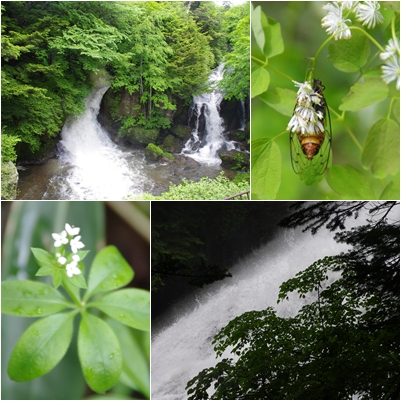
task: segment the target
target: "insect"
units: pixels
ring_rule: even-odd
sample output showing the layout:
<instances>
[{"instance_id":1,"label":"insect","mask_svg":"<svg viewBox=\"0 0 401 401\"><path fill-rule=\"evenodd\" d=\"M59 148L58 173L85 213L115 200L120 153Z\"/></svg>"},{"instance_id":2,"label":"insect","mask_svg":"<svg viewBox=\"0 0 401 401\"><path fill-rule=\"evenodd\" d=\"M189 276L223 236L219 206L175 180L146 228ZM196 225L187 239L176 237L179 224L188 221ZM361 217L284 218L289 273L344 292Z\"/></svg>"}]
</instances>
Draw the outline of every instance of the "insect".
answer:
<instances>
[{"instance_id":1,"label":"insect","mask_svg":"<svg viewBox=\"0 0 401 401\"><path fill-rule=\"evenodd\" d=\"M331 160L331 147L332 135L330 115L326 100L323 94L325 88L320 80L314 78L313 86L307 81L303 83L295 83L300 88L297 95L297 103L295 107L293 115L288 126L290 133L290 145L292 166L295 173L299 175L308 184L315 182L320 180Z\"/></svg>"}]
</instances>

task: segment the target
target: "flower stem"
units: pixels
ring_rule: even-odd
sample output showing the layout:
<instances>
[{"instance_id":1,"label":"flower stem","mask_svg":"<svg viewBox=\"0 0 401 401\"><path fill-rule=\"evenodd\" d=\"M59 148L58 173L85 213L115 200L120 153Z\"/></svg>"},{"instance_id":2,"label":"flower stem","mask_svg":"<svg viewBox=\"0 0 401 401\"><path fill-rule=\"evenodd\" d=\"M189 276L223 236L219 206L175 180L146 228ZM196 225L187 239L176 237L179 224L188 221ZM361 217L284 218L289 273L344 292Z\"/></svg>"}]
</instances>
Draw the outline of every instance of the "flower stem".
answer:
<instances>
[{"instance_id":1,"label":"flower stem","mask_svg":"<svg viewBox=\"0 0 401 401\"><path fill-rule=\"evenodd\" d=\"M66 291L77 306L82 307L82 304L80 300L76 295L71 287L71 286L64 278L63 281L63 286Z\"/></svg>"}]
</instances>

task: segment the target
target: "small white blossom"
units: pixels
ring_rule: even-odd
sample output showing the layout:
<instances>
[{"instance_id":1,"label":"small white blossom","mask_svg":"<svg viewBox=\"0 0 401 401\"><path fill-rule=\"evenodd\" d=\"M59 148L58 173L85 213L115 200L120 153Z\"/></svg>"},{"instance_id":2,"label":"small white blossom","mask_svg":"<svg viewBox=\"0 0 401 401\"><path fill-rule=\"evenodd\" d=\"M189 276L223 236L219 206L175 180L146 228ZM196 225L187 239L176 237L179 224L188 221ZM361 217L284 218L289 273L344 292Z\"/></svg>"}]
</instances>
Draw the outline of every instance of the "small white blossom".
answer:
<instances>
[{"instance_id":1,"label":"small white blossom","mask_svg":"<svg viewBox=\"0 0 401 401\"><path fill-rule=\"evenodd\" d=\"M351 20L348 19L344 20L342 13L343 9L343 5L336 3L329 3L322 7L323 9L328 11L327 15L322 19L322 27L328 28L325 31L330 35L336 34L334 40L343 39L349 39L351 36L351 32L346 23Z\"/></svg>"},{"instance_id":2,"label":"small white blossom","mask_svg":"<svg viewBox=\"0 0 401 401\"><path fill-rule=\"evenodd\" d=\"M324 132L324 126L322 121L324 116L321 110L318 111L312 106L317 105L321 105L321 97L313 90L309 80L301 83L294 81L295 86L299 87L297 94L297 106L286 129L295 132L301 135L314 135Z\"/></svg>"},{"instance_id":3,"label":"small white blossom","mask_svg":"<svg viewBox=\"0 0 401 401\"><path fill-rule=\"evenodd\" d=\"M80 260L80 259L79 255L75 254L73 254L72 258L74 262L78 263Z\"/></svg>"},{"instance_id":4,"label":"small white blossom","mask_svg":"<svg viewBox=\"0 0 401 401\"><path fill-rule=\"evenodd\" d=\"M81 272L79 268L77 266L77 262L73 261L68 264L67 263L66 270L67 274L69 277L73 277L74 274L77 275L81 274Z\"/></svg>"},{"instance_id":5,"label":"small white blossom","mask_svg":"<svg viewBox=\"0 0 401 401\"><path fill-rule=\"evenodd\" d=\"M364 4L359 4L356 9L356 17L363 25L367 25L367 28L373 28L377 24L383 23L384 19L382 15L379 10L380 9L380 5L378 1L365 1Z\"/></svg>"},{"instance_id":6,"label":"small white blossom","mask_svg":"<svg viewBox=\"0 0 401 401\"><path fill-rule=\"evenodd\" d=\"M400 88L400 62L399 57L393 56L386 61L386 64L381 67L382 69L382 77L385 83L389 84L391 82L395 80L396 80L396 87L398 91Z\"/></svg>"},{"instance_id":7,"label":"small white blossom","mask_svg":"<svg viewBox=\"0 0 401 401\"><path fill-rule=\"evenodd\" d=\"M71 239L70 243L71 249L73 253L77 253L78 249L80 249L84 247L85 245L80 241L81 237L82 236L78 236L72 239Z\"/></svg>"},{"instance_id":8,"label":"small white blossom","mask_svg":"<svg viewBox=\"0 0 401 401\"><path fill-rule=\"evenodd\" d=\"M68 235L73 236L78 235L80 231L80 229L79 227L75 227L71 226L67 223L65 225L65 230L67 231Z\"/></svg>"},{"instance_id":9,"label":"small white blossom","mask_svg":"<svg viewBox=\"0 0 401 401\"><path fill-rule=\"evenodd\" d=\"M54 247L59 247L64 244L67 244L68 242L67 233L64 229L60 234L56 233L52 233L52 236L55 241L54 243Z\"/></svg>"},{"instance_id":10,"label":"small white blossom","mask_svg":"<svg viewBox=\"0 0 401 401\"><path fill-rule=\"evenodd\" d=\"M356 8L359 2L357 1L341 1L340 3L342 4L344 9L347 9L352 10L355 6Z\"/></svg>"},{"instance_id":11,"label":"small white blossom","mask_svg":"<svg viewBox=\"0 0 401 401\"><path fill-rule=\"evenodd\" d=\"M67 259L63 256L59 256L58 259L58 263L62 265L64 265L66 263Z\"/></svg>"},{"instance_id":12,"label":"small white blossom","mask_svg":"<svg viewBox=\"0 0 401 401\"><path fill-rule=\"evenodd\" d=\"M380 53L380 57L382 60L386 60L393 56L399 55L400 53L400 48L398 38L392 39L394 38L391 38L385 48L385 52Z\"/></svg>"}]
</instances>

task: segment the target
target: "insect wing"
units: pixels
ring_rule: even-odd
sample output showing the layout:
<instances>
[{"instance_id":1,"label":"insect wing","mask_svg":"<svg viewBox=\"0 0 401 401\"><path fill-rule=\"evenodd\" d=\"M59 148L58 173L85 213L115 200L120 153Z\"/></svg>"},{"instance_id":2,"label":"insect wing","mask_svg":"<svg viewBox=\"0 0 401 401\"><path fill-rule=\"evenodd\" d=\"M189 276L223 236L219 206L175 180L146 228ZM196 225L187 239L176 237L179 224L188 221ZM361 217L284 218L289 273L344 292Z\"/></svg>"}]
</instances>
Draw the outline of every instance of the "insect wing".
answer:
<instances>
[{"instance_id":1,"label":"insect wing","mask_svg":"<svg viewBox=\"0 0 401 401\"><path fill-rule=\"evenodd\" d=\"M297 133L291 130L290 135L290 143L291 161L293 169L296 174L301 174L306 168L309 162L306 156L304 155Z\"/></svg>"}]
</instances>

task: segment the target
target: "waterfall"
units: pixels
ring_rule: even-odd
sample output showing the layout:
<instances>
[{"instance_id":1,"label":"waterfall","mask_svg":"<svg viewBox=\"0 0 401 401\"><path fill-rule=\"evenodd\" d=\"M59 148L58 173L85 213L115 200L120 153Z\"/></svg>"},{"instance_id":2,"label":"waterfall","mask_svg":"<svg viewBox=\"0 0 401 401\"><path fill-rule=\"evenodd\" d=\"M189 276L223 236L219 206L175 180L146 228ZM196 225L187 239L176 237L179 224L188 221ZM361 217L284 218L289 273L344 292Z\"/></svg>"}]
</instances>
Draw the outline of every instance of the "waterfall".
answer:
<instances>
[{"instance_id":1,"label":"waterfall","mask_svg":"<svg viewBox=\"0 0 401 401\"><path fill-rule=\"evenodd\" d=\"M187 400L185 389L187 382L205 368L215 366L218 361L213 350L212 339L217 332L235 317L247 311L264 309L273 306L281 317L292 316L311 298L301 299L295 294L290 295L289 300L277 305L279 287L283 282L309 266L315 261L327 255L335 255L347 249L346 245L336 243L333 239L334 234L323 230L313 237L308 233L302 233L300 229L294 230L281 230L273 241L255 251L249 256L238 262L231 270L233 277L220 282L216 282L192 295L180 303L168 317L163 316L163 321L169 320L168 324L158 327L158 322L152 322L152 366L152 399ZM336 276L330 276L331 281Z\"/></svg>"},{"instance_id":2,"label":"waterfall","mask_svg":"<svg viewBox=\"0 0 401 401\"><path fill-rule=\"evenodd\" d=\"M187 141L181 153L192 158L201 163L213 166L217 166L221 164L221 160L218 155L220 151L235 149L235 141L227 141L224 135L224 123L222 118L219 113L220 109L220 105L223 99L223 95L217 88L217 84L223 77L223 72L224 64L220 64L216 70L210 75L209 80L212 86L216 87L212 93L205 93L199 96L194 96L189 115L189 125L194 127L191 134L191 138ZM190 123L194 120L193 124Z\"/></svg>"},{"instance_id":3,"label":"waterfall","mask_svg":"<svg viewBox=\"0 0 401 401\"><path fill-rule=\"evenodd\" d=\"M94 199L121 199L129 194L138 194L143 192L145 178L140 169L133 163L127 163L131 156L123 151L113 142L97 120L102 98L109 87L104 86L99 88L95 88L85 101L85 111L82 115L69 119L65 124L61 133L62 139L59 144L59 158L64 170L62 174L53 177L50 184L53 192L57 190L59 199L79 199L83 200Z\"/></svg>"}]
</instances>

